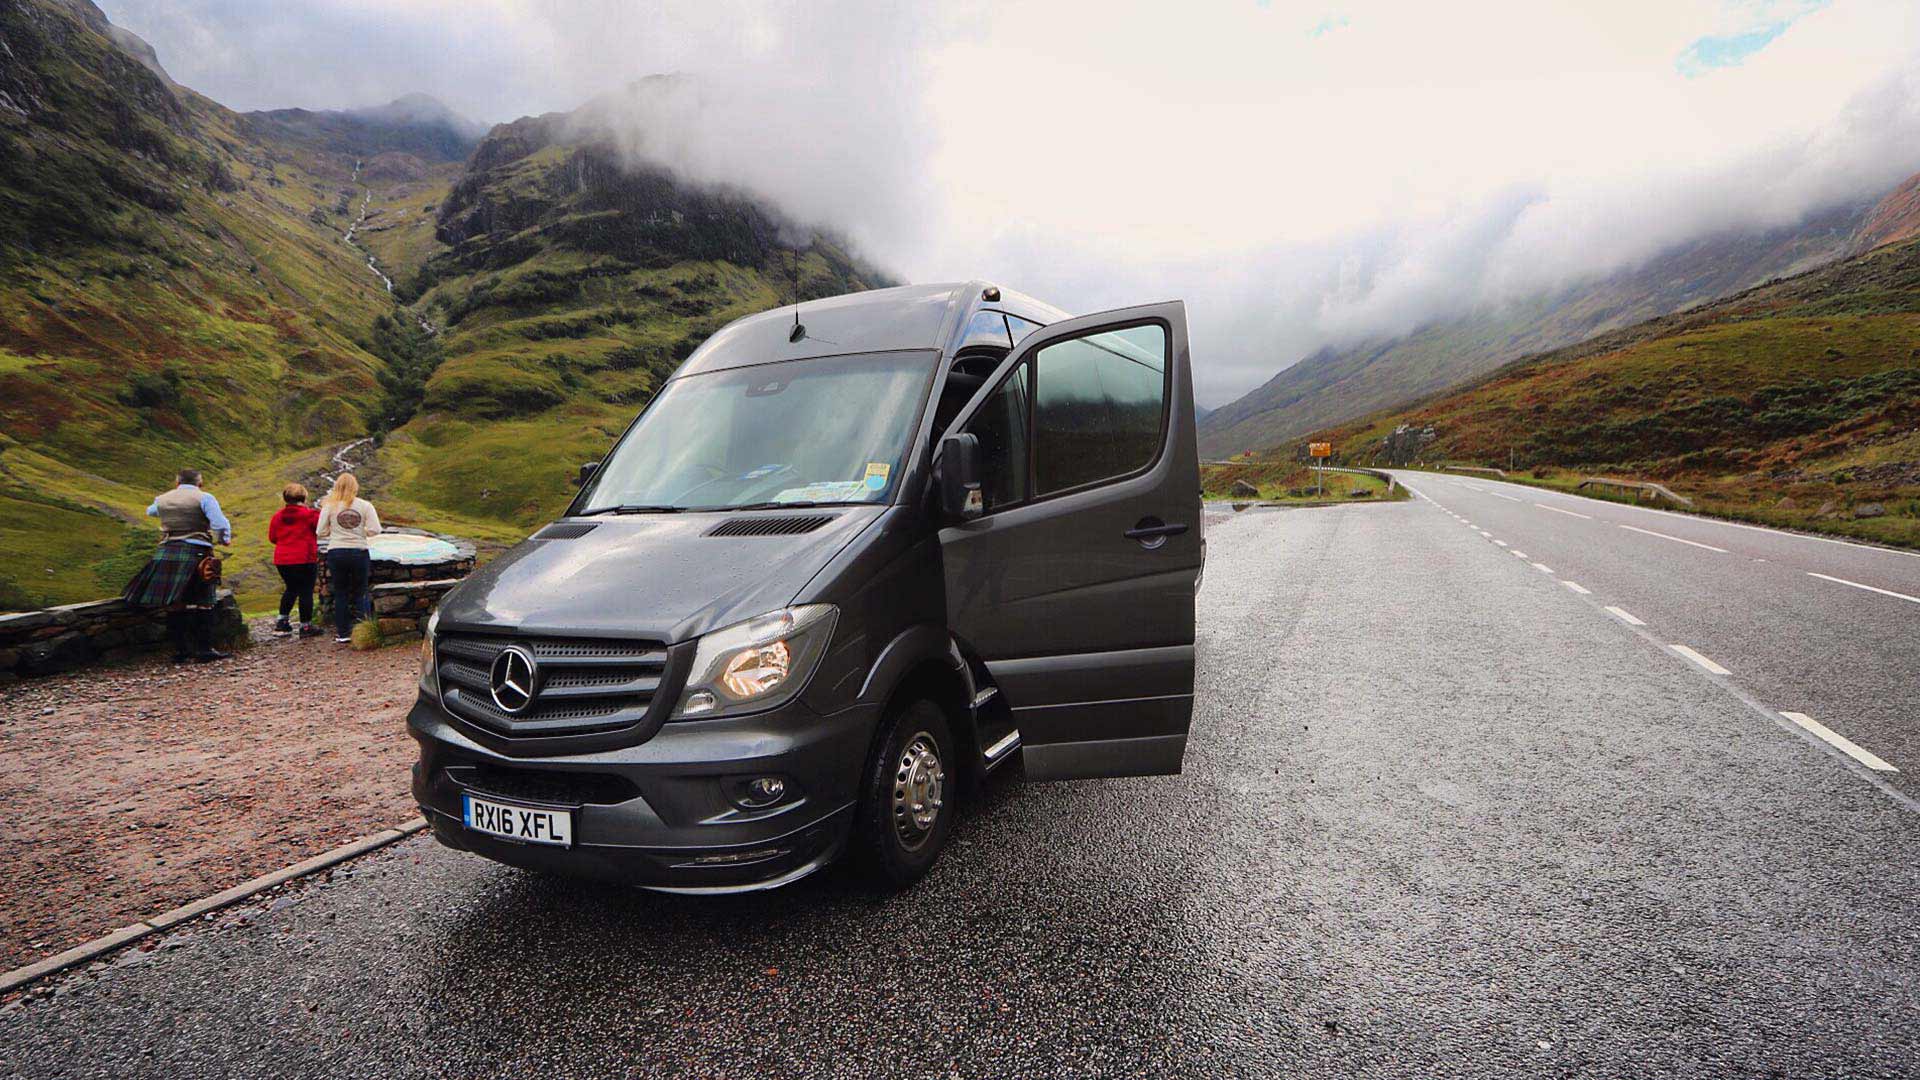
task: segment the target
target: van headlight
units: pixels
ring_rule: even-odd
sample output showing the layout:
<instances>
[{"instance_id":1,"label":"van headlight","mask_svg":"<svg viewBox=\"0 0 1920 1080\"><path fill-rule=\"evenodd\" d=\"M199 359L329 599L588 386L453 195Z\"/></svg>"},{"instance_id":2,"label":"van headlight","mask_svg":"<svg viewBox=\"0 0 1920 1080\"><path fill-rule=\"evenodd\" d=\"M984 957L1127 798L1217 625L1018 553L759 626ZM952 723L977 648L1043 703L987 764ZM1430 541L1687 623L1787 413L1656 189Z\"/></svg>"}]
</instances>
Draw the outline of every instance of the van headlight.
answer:
<instances>
[{"instance_id":1,"label":"van headlight","mask_svg":"<svg viewBox=\"0 0 1920 1080\"><path fill-rule=\"evenodd\" d=\"M438 700L439 694L437 675L437 661L435 643L438 619L437 608L430 616L425 627L422 645L419 678L419 689Z\"/></svg>"},{"instance_id":2,"label":"van headlight","mask_svg":"<svg viewBox=\"0 0 1920 1080\"><path fill-rule=\"evenodd\" d=\"M827 603L784 609L709 633L699 639L690 675L673 714L674 718L708 718L774 707L792 698L803 687L825 651L837 617L837 608Z\"/></svg>"}]
</instances>

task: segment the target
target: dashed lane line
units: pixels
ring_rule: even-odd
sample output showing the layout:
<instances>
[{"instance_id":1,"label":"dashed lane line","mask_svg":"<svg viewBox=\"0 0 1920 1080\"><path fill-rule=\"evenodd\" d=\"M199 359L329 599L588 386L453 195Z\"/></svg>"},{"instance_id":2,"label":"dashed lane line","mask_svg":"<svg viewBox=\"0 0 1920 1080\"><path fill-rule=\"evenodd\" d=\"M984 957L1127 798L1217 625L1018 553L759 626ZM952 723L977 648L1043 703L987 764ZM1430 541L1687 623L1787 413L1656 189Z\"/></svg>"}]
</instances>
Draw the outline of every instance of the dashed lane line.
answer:
<instances>
[{"instance_id":1,"label":"dashed lane line","mask_svg":"<svg viewBox=\"0 0 1920 1080\"><path fill-rule=\"evenodd\" d=\"M1539 562L1533 562L1531 565L1540 572L1551 575L1555 572L1551 568L1544 564Z\"/></svg>"},{"instance_id":2,"label":"dashed lane line","mask_svg":"<svg viewBox=\"0 0 1920 1080\"><path fill-rule=\"evenodd\" d=\"M1516 549L1509 549L1509 553L1523 560L1529 559L1525 552L1523 552Z\"/></svg>"},{"instance_id":3,"label":"dashed lane line","mask_svg":"<svg viewBox=\"0 0 1920 1080\"><path fill-rule=\"evenodd\" d=\"M1628 624L1634 626L1643 626L1647 624L1622 608L1615 606L1605 606L1606 610Z\"/></svg>"},{"instance_id":4,"label":"dashed lane line","mask_svg":"<svg viewBox=\"0 0 1920 1080\"><path fill-rule=\"evenodd\" d=\"M1711 674L1724 676L1731 675L1730 671L1712 660L1687 646L1679 644L1672 644L1668 646L1677 653L1692 661Z\"/></svg>"},{"instance_id":5,"label":"dashed lane line","mask_svg":"<svg viewBox=\"0 0 1920 1080\"><path fill-rule=\"evenodd\" d=\"M1499 498L1518 503L1524 500L1497 492L1489 490L1487 493Z\"/></svg>"},{"instance_id":6,"label":"dashed lane line","mask_svg":"<svg viewBox=\"0 0 1920 1080\"><path fill-rule=\"evenodd\" d=\"M1585 520L1592 520L1592 516L1565 509L1536 502L1532 504L1539 508L1571 516Z\"/></svg>"},{"instance_id":7,"label":"dashed lane line","mask_svg":"<svg viewBox=\"0 0 1920 1080\"><path fill-rule=\"evenodd\" d=\"M1578 594L1583 595L1590 595L1592 591L1575 582L1568 580L1562 580L1561 584Z\"/></svg>"},{"instance_id":8,"label":"dashed lane line","mask_svg":"<svg viewBox=\"0 0 1920 1080\"><path fill-rule=\"evenodd\" d=\"M1629 525L1619 524L1620 528L1712 551L1723 554L1728 553L1727 549L1722 548L1711 545Z\"/></svg>"},{"instance_id":9,"label":"dashed lane line","mask_svg":"<svg viewBox=\"0 0 1920 1080\"><path fill-rule=\"evenodd\" d=\"M1877 772L1899 772L1896 767L1802 713L1782 710L1781 715L1866 767Z\"/></svg>"},{"instance_id":10,"label":"dashed lane line","mask_svg":"<svg viewBox=\"0 0 1920 1080\"><path fill-rule=\"evenodd\" d=\"M1920 597L1898 592L1815 572L1808 572L1809 576L1892 597L1915 603L1920 605Z\"/></svg>"},{"instance_id":11,"label":"dashed lane line","mask_svg":"<svg viewBox=\"0 0 1920 1080\"><path fill-rule=\"evenodd\" d=\"M1509 545L1505 541L1494 539L1492 542L1497 545L1503 547L1508 547Z\"/></svg>"}]
</instances>

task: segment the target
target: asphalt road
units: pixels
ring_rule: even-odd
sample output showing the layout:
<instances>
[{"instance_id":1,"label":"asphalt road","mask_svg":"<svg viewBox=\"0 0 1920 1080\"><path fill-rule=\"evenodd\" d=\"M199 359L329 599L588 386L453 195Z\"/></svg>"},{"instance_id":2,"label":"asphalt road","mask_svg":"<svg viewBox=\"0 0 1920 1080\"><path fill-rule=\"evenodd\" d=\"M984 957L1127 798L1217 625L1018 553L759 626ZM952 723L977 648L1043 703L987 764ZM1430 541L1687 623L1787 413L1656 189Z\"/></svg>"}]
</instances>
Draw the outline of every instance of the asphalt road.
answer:
<instances>
[{"instance_id":1,"label":"asphalt road","mask_svg":"<svg viewBox=\"0 0 1920 1080\"><path fill-rule=\"evenodd\" d=\"M1797 713L1844 738L1887 768L1873 770L1906 796L1920 797L1920 554L1580 497L1482 478L1399 472L1413 490L1525 564L1539 563L1550 578L1587 588L1591 601L1628 625L1638 619L1647 634L1668 645L1684 645L1727 673L1726 682L1772 711Z\"/></svg>"},{"instance_id":2,"label":"asphalt road","mask_svg":"<svg viewBox=\"0 0 1920 1080\"><path fill-rule=\"evenodd\" d=\"M1779 719L1777 709L1802 709L1907 762L1894 707L1874 726L1842 706L1891 693L1899 678L1841 657L1860 637L1791 639L1828 678L1881 681L1790 700L1759 675L1765 612L1740 614L1727 569L1652 571L1680 553L1653 549L1630 564L1690 597L1624 593L1585 532L1501 536L1557 571L1543 574L1427 500L1320 510L1252 511L1210 529L1195 734L1182 777L1062 784L996 783L931 877L907 895L878 899L837 873L762 897L692 900L543 880L413 841L357 862L348 873L56 983L57 993L0 1011L0 1074L25 1076L890 1077L1270 1076L1910 1076L1920 1069L1919 816L1900 788ZM1414 484L1491 531L1502 521L1450 485L1415 476ZM1734 673L1717 677L1666 646L1690 642ZM1751 591L1784 604L1786 567L1779 582ZM1643 618L1636 628L1604 610L1611 603Z\"/></svg>"}]
</instances>

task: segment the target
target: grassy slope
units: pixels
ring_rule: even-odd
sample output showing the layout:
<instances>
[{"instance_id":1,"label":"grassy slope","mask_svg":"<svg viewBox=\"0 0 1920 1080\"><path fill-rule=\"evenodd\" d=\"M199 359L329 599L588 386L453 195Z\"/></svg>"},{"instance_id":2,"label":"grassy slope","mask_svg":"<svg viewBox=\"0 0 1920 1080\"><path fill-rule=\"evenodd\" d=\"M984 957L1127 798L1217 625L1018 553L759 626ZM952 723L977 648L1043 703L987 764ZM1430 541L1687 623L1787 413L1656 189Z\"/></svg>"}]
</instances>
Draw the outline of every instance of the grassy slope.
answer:
<instances>
[{"instance_id":1,"label":"grassy slope","mask_svg":"<svg viewBox=\"0 0 1920 1080\"><path fill-rule=\"evenodd\" d=\"M357 252L338 241L346 223L330 212L346 186L352 163L250 139L240 116L189 91L170 87L62 6L9 8L4 29L21 65L7 70L12 96L38 106L0 126L0 457L0 607L73 601L113 592L123 546L152 540L140 510L181 464L200 466L231 505L243 477L266 492L289 477L261 473L261 463L364 432L382 363L364 347L373 318L393 305Z\"/></svg>"},{"instance_id":2,"label":"grassy slope","mask_svg":"<svg viewBox=\"0 0 1920 1080\"><path fill-rule=\"evenodd\" d=\"M360 471L386 519L469 536L488 546L512 543L565 504L578 463L598 456L693 346L725 322L792 298L826 295L867 287L871 276L825 239L795 250L776 239L792 230L738 195L681 188L664 173L628 170L604 147L564 140L554 119L519 122L474 170L383 147L371 155L335 142L284 140L267 126L162 81L61 5L0 8L0 29L22 66L0 66L0 91L38 107L26 119L0 111L0 610L95 598L115 591L155 536L142 510L180 464L202 467L239 532L229 576L249 609L266 607L276 590L263 533L284 481L311 478L325 466L328 448L364 435L391 404L376 317L431 320L444 361L426 384L419 410ZM365 189L374 197L357 239L402 286L396 300L340 236L359 214ZM437 236L459 184L455 246Z\"/></svg>"},{"instance_id":3,"label":"grassy slope","mask_svg":"<svg viewBox=\"0 0 1920 1080\"><path fill-rule=\"evenodd\" d=\"M1699 501L1701 511L1920 547L1920 242L1907 242L1753 290L1691 312L1659 319L1517 363L1449 393L1324 432L1350 462L1456 461L1506 466L1509 450L1527 477L1566 487L1589 473L1656 479ZM1432 427L1436 439L1416 452L1392 450L1394 431ZM1873 502L1888 511L1879 517L1855 517L1854 509Z\"/></svg>"},{"instance_id":4,"label":"grassy slope","mask_svg":"<svg viewBox=\"0 0 1920 1080\"><path fill-rule=\"evenodd\" d=\"M512 541L557 514L571 496L579 463L599 458L663 380L709 334L732 319L789 301L796 286L802 296L834 295L875 283L832 243L817 239L802 251L780 246L762 208L725 195L687 190L657 176L611 169L602 148L590 142L549 141L556 127L525 121L499 129L482 147L442 214L442 233L458 245L441 245L403 292L421 294L416 306L440 326L445 359L428 382L419 414L385 442L370 473L376 488L389 502L483 540Z\"/></svg>"},{"instance_id":5,"label":"grassy slope","mask_svg":"<svg viewBox=\"0 0 1920 1080\"><path fill-rule=\"evenodd\" d=\"M1395 339L1324 349L1279 372L1266 384L1213 412L1201 426L1201 452L1213 456L1263 447L1455 385L1511 361L1727 295L1765 280L1830 262L1859 249L1856 232L1868 209L1861 205L1846 205L1828 210L1798 224L1764 233L1722 235L1671 251L1645 264L1553 296L1512 303L1422 328Z\"/></svg>"}]
</instances>

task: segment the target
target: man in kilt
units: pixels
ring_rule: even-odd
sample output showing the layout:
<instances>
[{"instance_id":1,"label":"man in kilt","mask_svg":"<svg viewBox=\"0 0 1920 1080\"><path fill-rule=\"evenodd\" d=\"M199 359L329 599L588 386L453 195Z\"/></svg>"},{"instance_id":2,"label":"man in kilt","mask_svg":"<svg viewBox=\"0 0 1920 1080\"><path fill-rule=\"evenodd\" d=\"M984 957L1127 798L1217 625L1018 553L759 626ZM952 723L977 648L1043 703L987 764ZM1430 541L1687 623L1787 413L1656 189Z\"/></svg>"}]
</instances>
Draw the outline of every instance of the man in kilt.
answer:
<instances>
[{"instance_id":1,"label":"man in kilt","mask_svg":"<svg viewBox=\"0 0 1920 1080\"><path fill-rule=\"evenodd\" d=\"M199 489L201 474L195 469L181 469L177 476L178 486L156 498L145 512L161 521L162 540L154 555L129 583L123 595L129 606L166 609L167 634L174 647L174 662L209 662L227 658L230 654L212 648L212 607L215 597L215 581L202 573L201 562L213 554L213 544L231 545L231 527L214 496Z\"/></svg>"}]
</instances>

